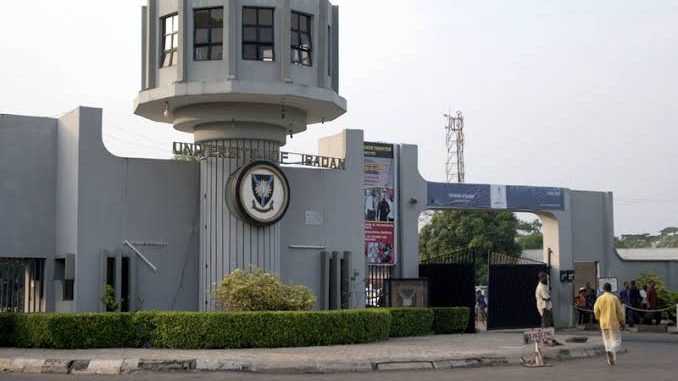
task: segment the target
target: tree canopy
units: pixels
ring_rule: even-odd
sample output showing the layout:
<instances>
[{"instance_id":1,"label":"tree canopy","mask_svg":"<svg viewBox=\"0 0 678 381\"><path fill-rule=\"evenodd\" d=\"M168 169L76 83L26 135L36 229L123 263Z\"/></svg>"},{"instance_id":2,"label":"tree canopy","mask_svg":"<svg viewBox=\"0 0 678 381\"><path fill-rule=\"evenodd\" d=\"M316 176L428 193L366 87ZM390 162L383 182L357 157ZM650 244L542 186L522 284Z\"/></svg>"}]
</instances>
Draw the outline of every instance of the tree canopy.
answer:
<instances>
[{"instance_id":1,"label":"tree canopy","mask_svg":"<svg viewBox=\"0 0 678 381\"><path fill-rule=\"evenodd\" d=\"M519 223L513 213L505 211L499 211L495 212L451 210L438 212L433 215L429 223L420 230L419 239L419 255L421 260L451 253L463 249L474 249L481 253L494 252L499 252L511 255L521 255L521 247L516 241L516 233Z\"/></svg>"},{"instance_id":2,"label":"tree canopy","mask_svg":"<svg viewBox=\"0 0 678 381\"><path fill-rule=\"evenodd\" d=\"M678 227L668 227L661 230L656 236L648 233L636 234L624 234L618 237L615 237L615 244L616 248L624 249L627 248L678 248Z\"/></svg>"}]
</instances>

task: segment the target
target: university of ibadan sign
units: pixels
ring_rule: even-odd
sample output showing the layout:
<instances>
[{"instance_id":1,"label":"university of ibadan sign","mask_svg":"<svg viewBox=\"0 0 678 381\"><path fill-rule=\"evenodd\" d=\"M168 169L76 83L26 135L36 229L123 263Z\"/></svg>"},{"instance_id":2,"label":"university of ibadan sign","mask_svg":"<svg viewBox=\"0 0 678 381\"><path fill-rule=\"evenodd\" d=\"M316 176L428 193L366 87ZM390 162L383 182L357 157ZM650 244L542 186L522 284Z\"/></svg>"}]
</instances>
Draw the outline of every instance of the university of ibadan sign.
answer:
<instances>
[{"instance_id":1,"label":"university of ibadan sign","mask_svg":"<svg viewBox=\"0 0 678 381\"><path fill-rule=\"evenodd\" d=\"M173 154L177 155L200 158L208 157L246 160L261 160L273 162L278 164L297 165L329 169L335 169L346 170L345 159L307 154L302 154L289 152L267 151L251 148L217 146L178 142L173 142Z\"/></svg>"},{"instance_id":2,"label":"university of ibadan sign","mask_svg":"<svg viewBox=\"0 0 678 381\"><path fill-rule=\"evenodd\" d=\"M289 205L290 195L289 184L284 174L276 164L265 161L255 161L238 169L228 180L225 195L228 207L232 212L254 226L265 226L275 224L283 217Z\"/></svg>"}]
</instances>

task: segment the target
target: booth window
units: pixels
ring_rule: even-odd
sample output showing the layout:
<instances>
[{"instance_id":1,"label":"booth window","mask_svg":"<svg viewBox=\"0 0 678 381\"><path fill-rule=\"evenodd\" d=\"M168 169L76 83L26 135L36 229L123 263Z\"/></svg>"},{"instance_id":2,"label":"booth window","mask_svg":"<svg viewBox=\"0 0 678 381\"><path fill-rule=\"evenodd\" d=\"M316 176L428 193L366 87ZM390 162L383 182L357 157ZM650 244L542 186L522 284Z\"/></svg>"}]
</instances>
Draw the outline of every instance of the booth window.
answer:
<instances>
[{"instance_id":1,"label":"booth window","mask_svg":"<svg viewBox=\"0 0 678 381\"><path fill-rule=\"evenodd\" d=\"M178 56L179 35L178 32L179 28L178 21L179 23L178 14L174 14L161 18L162 36L161 42L162 44L160 64L161 67L167 67L176 65Z\"/></svg>"},{"instance_id":2,"label":"booth window","mask_svg":"<svg viewBox=\"0 0 678 381\"><path fill-rule=\"evenodd\" d=\"M297 12L291 12L291 63L306 66L312 66L312 40L311 36L312 16Z\"/></svg>"},{"instance_id":3,"label":"booth window","mask_svg":"<svg viewBox=\"0 0 678 381\"><path fill-rule=\"evenodd\" d=\"M194 9L194 51L193 56L195 61L222 60L223 54L223 7L216 7L214 8Z\"/></svg>"},{"instance_id":4,"label":"booth window","mask_svg":"<svg viewBox=\"0 0 678 381\"><path fill-rule=\"evenodd\" d=\"M66 301L70 301L74 300L74 280L70 279L71 280L64 280L63 283L63 289L62 300Z\"/></svg>"},{"instance_id":5,"label":"booth window","mask_svg":"<svg viewBox=\"0 0 678 381\"><path fill-rule=\"evenodd\" d=\"M244 60L275 61L274 48L274 8L267 8L244 7L242 13L242 55Z\"/></svg>"}]
</instances>

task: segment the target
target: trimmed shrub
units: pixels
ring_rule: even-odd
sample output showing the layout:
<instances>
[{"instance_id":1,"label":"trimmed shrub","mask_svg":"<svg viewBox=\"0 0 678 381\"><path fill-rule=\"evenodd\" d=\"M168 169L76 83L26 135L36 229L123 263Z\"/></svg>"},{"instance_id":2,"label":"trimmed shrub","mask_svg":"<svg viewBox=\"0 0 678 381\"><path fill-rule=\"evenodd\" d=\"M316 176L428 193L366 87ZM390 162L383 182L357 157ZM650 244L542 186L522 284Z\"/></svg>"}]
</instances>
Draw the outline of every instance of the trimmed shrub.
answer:
<instances>
[{"instance_id":1,"label":"trimmed shrub","mask_svg":"<svg viewBox=\"0 0 678 381\"><path fill-rule=\"evenodd\" d=\"M300 311L213 313L183 312L95 313L60 314L48 313L24 314L8 314L0 316L0 344L23 347L68 349L144 347L183 349L209 349L310 346L364 343L386 340L389 335L391 316L387 310L340 310L336 311Z\"/></svg>"},{"instance_id":2,"label":"trimmed shrub","mask_svg":"<svg viewBox=\"0 0 678 381\"><path fill-rule=\"evenodd\" d=\"M345 311L291 311L212 313L182 312L142 312L137 314L137 327L143 327L140 339L149 346L156 348L187 349L250 348L264 348L310 346L364 343L386 340L388 338L391 318L387 311L369 310L349 310Z\"/></svg>"},{"instance_id":3,"label":"trimmed shrub","mask_svg":"<svg viewBox=\"0 0 678 381\"><path fill-rule=\"evenodd\" d=\"M15 339L14 335L15 331L15 322L16 314L12 313L0 313L0 347L4 347L15 346Z\"/></svg>"},{"instance_id":4,"label":"trimmed shrub","mask_svg":"<svg viewBox=\"0 0 678 381\"><path fill-rule=\"evenodd\" d=\"M33 314L17 314L15 318L15 345L22 347L68 349L106 348L137 347L138 343L136 332L131 313L80 313L76 314L60 313L37 313Z\"/></svg>"},{"instance_id":5,"label":"trimmed shrub","mask_svg":"<svg viewBox=\"0 0 678 381\"><path fill-rule=\"evenodd\" d=\"M390 337L403 337L425 335L431 334L434 317L434 312L429 308L387 308L391 315L391 322Z\"/></svg>"},{"instance_id":6,"label":"trimmed shrub","mask_svg":"<svg viewBox=\"0 0 678 381\"><path fill-rule=\"evenodd\" d=\"M277 275L264 272L261 268L254 267L249 271L237 269L225 277L217 289L215 297L221 307L226 311L282 311L309 310L315 303L315 296L307 287L299 285L292 285L284 283Z\"/></svg>"},{"instance_id":7,"label":"trimmed shrub","mask_svg":"<svg viewBox=\"0 0 678 381\"><path fill-rule=\"evenodd\" d=\"M470 309L467 307L434 307L432 310L434 314L433 324L432 326L434 334L442 334L461 333L465 332L468 326L470 315Z\"/></svg>"}]
</instances>

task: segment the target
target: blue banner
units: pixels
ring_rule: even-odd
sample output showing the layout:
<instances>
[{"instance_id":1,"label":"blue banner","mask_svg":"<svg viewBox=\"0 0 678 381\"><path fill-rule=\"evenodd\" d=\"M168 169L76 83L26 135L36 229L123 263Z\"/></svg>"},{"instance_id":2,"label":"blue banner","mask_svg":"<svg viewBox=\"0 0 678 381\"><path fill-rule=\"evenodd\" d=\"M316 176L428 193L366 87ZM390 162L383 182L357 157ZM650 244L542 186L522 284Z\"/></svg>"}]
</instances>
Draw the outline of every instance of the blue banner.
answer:
<instances>
[{"instance_id":1,"label":"blue banner","mask_svg":"<svg viewBox=\"0 0 678 381\"><path fill-rule=\"evenodd\" d=\"M562 188L548 187L513 186L507 186L507 201L510 208L517 209L557 210L564 210L564 192Z\"/></svg>"},{"instance_id":2,"label":"blue banner","mask_svg":"<svg viewBox=\"0 0 678 381\"><path fill-rule=\"evenodd\" d=\"M515 186L480 184L437 183L430 182L426 185L428 191L427 206L431 208L441 208L502 209L535 211L546 210L564 210L564 189L552 187Z\"/></svg>"},{"instance_id":3,"label":"blue banner","mask_svg":"<svg viewBox=\"0 0 678 381\"><path fill-rule=\"evenodd\" d=\"M490 208L490 185L485 185L450 183L436 183L428 182L428 196L427 201L429 207L444 208Z\"/></svg>"}]
</instances>

